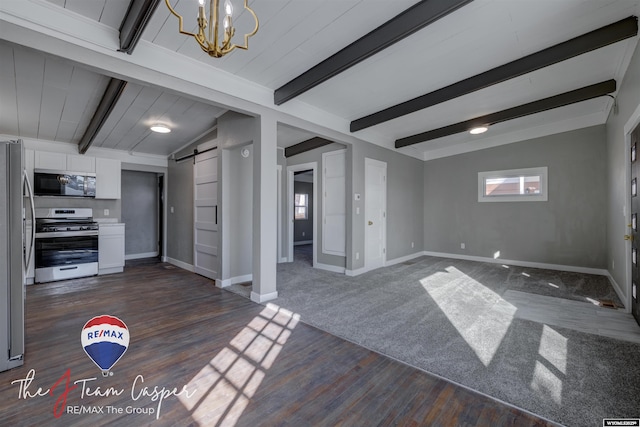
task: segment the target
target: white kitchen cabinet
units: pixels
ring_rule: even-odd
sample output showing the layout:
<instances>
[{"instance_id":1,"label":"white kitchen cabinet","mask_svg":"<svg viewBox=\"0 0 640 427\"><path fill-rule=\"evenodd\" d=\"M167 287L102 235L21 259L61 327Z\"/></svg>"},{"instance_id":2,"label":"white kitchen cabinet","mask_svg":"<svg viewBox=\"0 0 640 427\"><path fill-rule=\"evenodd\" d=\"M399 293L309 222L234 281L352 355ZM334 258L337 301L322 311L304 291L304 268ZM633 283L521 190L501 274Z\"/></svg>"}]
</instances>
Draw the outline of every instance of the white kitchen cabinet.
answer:
<instances>
[{"instance_id":1,"label":"white kitchen cabinet","mask_svg":"<svg viewBox=\"0 0 640 427\"><path fill-rule=\"evenodd\" d=\"M35 157L35 151L31 149L24 149L24 163L28 178L33 190L34 179Z\"/></svg>"},{"instance_id":2,"label":"white kitchen cabinet","mask_svg":"<svg viewBox=\"0 0 640 427\"><path fill-rule=\"evenodd\" d=\"M74 172L78 172L95 173L96 169L95 165L96 161L95 157L82 155L67 155L66 166L65 170Z\"/></svg>"},{"instance_id":3,"label":"white kitchen cabinet","mask_svg":"<svg viewBox=\"0 0 640 427\"><path fill-rule=\"evenodd\" d=\"M95 167L96 165L96 199L121 199L121 162L117 160L100 158L96 158Z\"/></svg>"},{"instance_id":4,"label":"white kitchen cabinet","mask_svg":"<svg viewBox=\"0 0 640 427\"><path fill-rule=\"evenodd\" d=\"M96 173L96 161L95 157L82 155L77 155L40 151L36 151L34 155L34 167L37 169L45 169L61 171L92 173Z\"/></svg>"},{"instance_id":5,"label":"white kitchen cabinet","mask_svg":"<svg viewBox=\"0 0 640 427\"><path fill-rule=\"evenodd\" d=\"M98 261L98 274L108 274L122 272L125 262L125 224L119 223L100 223L99 227L98 244L98 250L99 254Z\"/></svg>"},{"instance_id":6,"label":"white kitchen cabinet","mask_svg":"<svg viewBox=\"0 0 640 427\"><path fill-rule=\"evenodd\" d=\"M67 171L67 156L66 154L50 152L36 151L35 154L35 169L46 169L60 171Z\"/></svg>"}]
</instances>

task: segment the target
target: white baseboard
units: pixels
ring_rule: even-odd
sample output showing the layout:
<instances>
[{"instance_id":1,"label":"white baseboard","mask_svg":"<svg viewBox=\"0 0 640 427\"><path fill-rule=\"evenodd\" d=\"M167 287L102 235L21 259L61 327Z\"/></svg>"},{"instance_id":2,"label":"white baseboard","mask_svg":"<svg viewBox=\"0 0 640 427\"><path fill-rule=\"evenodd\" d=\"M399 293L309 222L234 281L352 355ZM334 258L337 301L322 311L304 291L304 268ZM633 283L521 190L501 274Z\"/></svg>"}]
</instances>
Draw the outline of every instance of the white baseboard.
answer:
<instances>
[{"instance_id":1,"label":"white baseboard","mask_svg":"<svg viewBox=\"0 0 640 427\"><path fill-rule=\"evenodd\" d=\"M630 313L631 313L631 307L628 300L626 293L622 291L622 289L615 280L609 271L608 270L606 276L607 276L615 291L621 301L624 305L625 309L625 312Z\"/></svg>"},{"instance_id":2,"label":"white baseboard","mask_svg":"<svg viewBox=\"0 0 640 427\"><path fill-rule=\"evenodd\" d=\"M543 263L514 260L510 260L498 258L497 259L486 257L472 256L457 254L443 253L439 252L423 251L423 255L445 258L449 258L491 263L510 265L533 268L545 269L572 272L608 276L608 271L604 269L591 268L585 267Z\"/></svg>"},{"instance_id":3,"label":"white baseboard","mask_svg":"<svg viewBox=\"0 0 640 427\"><path fill-rule=\"evenodd\" d=\"M316 263L314 267L319 269L338 273L343 274L345 274L346 269L343 267L319 263Z\"/></svg>"},{"instance_id":4,"label":"white baseboard","mask_svg":"<svg viewBox=\"0 0 640 427\"><path fill-rule=\"evenodd\" d=\"M224 288L233 285L233 284L249 282L253 280L253 278L252 274L247 274L249 275L238 276L227 279L216 279L216 286L222 288Z\"/></svg>"},{"instance_id":5,"label":"white baseboard","mask_svg":"<svg viewBox=\"0 0 640 427\"><path fill-rule=\"evenodd\" d=\"M98 275L113 274L117 273L121 273L124 271L123 267L112 267L114 268L109 268L99 269L98 271Z\"/></svg>"},{"instance_id":6,"label":"white baseboard","mask_svg":"<svg viewBox=\"0 0 640 427\"><path fill-rule=\"evenodd\" d=\"M275 299L278 297L278 291L266 294L259 294L252 291L250 295L250 299L254 302L259 303L261 303Z\"/></svg>"},{"instance_id":7,"label":"white baseboard","mask_svg":"<svg viewBox=\"0 0 640 427\"><path fill-rule=\"evenodd\" d=\"M178 267L191 272L195 272L195 269L193 265L174 259L170 257L165 257L165 262L167 262Z\"/></svg>"},{"instance_id":8,"label":"white baseboard","mask_svg":"<svg viewBox=\"0 0 640 427\"><path fill-rule=\"evenodd\" d=\"M392 260L388 260L385 262L385 266L390 266L405 262L425 255L426 254L422 251L419 252L407 255L402 257L396 258Z\"/></svg>"},{"instance_id":9,"label":"white baseboard","mask_svg":"<svg viewBox=\"0 0 640 427\"><path fill-rule=\"evenodd\" d=\"M158 256L158 252L154 252L142 253L125 255L125 260L139 259L156 257Z\"/></svg>"},{"instance_id":10,"label":"white baseboard","mask_svg":"<svg viewBox=\"0 0 640 427\"><path fill-rule=\"evenodd\" d=\"M352 277L360 275L376 269L377 268L383 268L381 267L371 268L363 267L358 269L352 270L346 270L345 273L347 276L351 276Z\"/></svg>"},{"instance_id":11,"label":"white baseboard","mask_svg":"<svg viewBox=\"0 0 640 427\"><path fill-rule=\"evenodd\" d=\"M308 245L313 243L313 240L310 240L306 241L296 241L294 242L294 246L303 245Z\"/></svg>"}]
</instances>

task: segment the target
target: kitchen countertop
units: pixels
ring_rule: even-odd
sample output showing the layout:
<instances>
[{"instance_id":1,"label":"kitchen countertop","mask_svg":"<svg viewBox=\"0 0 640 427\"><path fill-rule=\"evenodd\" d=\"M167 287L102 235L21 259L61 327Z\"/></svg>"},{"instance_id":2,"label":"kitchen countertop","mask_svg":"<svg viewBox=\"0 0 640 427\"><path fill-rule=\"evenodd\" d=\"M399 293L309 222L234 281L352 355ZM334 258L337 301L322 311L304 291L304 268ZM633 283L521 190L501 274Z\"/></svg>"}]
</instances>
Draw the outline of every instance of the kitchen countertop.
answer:
<instances>
[{"instance_id":1,"label":"kitchen countertop","mask_svg":"<svg viewBox=\"0 0 640 427\"><path fill-rule=\"evenodd\" d=\"M117 218L94 218L95 223L96 222L100 225L119 224L121 224Z\"/></svg>"}]
</instances>

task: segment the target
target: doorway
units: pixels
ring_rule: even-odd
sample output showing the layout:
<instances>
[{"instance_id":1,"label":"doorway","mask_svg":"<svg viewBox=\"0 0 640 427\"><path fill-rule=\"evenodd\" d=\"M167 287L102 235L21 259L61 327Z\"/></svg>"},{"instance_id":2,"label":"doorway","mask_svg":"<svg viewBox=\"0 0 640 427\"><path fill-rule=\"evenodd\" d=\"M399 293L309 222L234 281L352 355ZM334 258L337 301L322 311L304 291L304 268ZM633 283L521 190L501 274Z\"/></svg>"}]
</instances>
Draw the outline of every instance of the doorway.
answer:
<instances>
[{"instance_id":1,"label":"doorway","mask_svg":"<svg viewBox=\"0 0 640 427\"><path fill-rule=\"evenodd\" d=\"M129 170L122 170L121 177L121 219L125 226L125 259L128 260L158 257L161 253L163 245L163 235L164 223L162 202L164 189L160 182L164 183L164 173Z\"/></svg>"},{"instance_id":2,"label":"doorway","mask_svg":"<svg viewBox=\"0 0 640 427\"><path fill-rule=\"evenodd\" d=\"M288 223L288 253L287 251L288 262L294 262L295 242L306 244L311 251L310 258L310 263L313 268L317 263L317 249L316 245L317 239L317 162L313 162L297 165L287 166L287 178L288 190L287 194L288 208L288 213L287 217ZM298 186L299 192L296 194L296 173L298 177ZM296 222L299 222L300 226L296 226ZM296 237L296 228L299 234Z\"/></svg>"},{"instance_id":3,"label":"doorway","mask_svg":"<svg viewBox=\"0 0 640 427\"><path fill-rule=\"evenodd\" d=\"M315 237L313 227L314 213L313 215L314 201L312 196L314 188L313 175L313 170L294 172L294 231L293 235L294 243L294 260L313 266L313 244Z\"/></svg>"}]
</instances>

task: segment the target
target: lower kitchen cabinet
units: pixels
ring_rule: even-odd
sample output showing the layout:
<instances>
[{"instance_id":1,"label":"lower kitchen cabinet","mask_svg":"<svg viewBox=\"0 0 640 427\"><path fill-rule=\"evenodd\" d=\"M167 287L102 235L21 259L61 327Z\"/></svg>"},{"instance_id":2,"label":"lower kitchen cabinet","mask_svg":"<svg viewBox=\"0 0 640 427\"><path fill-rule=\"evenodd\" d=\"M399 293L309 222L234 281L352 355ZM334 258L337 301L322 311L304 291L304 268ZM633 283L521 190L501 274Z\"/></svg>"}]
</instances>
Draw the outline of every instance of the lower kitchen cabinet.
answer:
<instances>
[{"instance_id":1,"label":"lower kitchen cabinet","mask_svg":"<svg viewBox=\"0 0 640 427\"><path fill-rule=\"evenodd\" d=\"M98 248L99 253L98 266L98 274L108 274L122 272L125 264L125 224L119 223L102 223L99 225Z\"/></svg>"}]
</instances>

